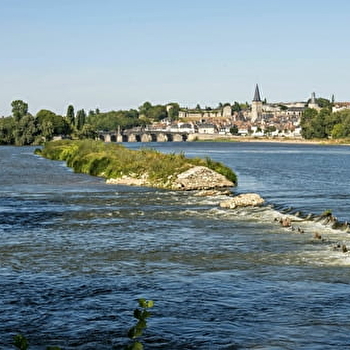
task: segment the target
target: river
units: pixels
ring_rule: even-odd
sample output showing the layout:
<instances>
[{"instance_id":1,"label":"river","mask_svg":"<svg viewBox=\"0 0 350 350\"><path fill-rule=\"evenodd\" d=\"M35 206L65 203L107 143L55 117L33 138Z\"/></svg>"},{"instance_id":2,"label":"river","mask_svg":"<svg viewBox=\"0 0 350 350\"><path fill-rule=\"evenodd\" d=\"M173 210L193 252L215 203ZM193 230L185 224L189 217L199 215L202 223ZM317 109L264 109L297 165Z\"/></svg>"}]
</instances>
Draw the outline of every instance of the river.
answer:
<instances>
[{"instance_id":1,"label":"river","mask_svg":"<svg viewBox=\"0 0 350 350\"><path fill-rule=\"evenodd\" d=\"M20 333L28 339L31 349L44 349L48 346L59 346L65 349L122 349L128 343L127 332L134 323L133 314L138 298L152 299L155 304L142 340L145 349L244 349L293 350L298 349L321 350L350 348L350 253L333 248L344 244L350 247L349 234L314 221L302 220L308 213L319 214L328 209L341 221L350 221L350 147L268 143L192 143L127 144L129 148L152 147L164 152L183 152L190 157L210 157L226 164L236 171L239 181L234 193L257 192L267 200L263 208L231 210L222 209L217 205L222 198L196 197L191 193L105 184L103 179L74 173L61 162L46 160L33 154L34 147L0 147L0 349L12 349L13 336ZM287 207L291 213L301 212L294 230L280 226L276 220Z\"/></svg>"}]
</instances>

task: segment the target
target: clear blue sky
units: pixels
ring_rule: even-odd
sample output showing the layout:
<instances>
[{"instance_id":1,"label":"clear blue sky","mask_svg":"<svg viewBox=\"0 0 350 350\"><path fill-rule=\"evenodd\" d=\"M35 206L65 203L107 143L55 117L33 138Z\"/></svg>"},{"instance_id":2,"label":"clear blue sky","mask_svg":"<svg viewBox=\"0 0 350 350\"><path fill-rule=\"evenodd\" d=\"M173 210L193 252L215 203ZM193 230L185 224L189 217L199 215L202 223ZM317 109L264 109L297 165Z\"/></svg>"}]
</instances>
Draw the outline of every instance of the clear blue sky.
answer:
<instances>
[{"instance_id":1,"label":"clear blue sky","mask_svg":"<svg viewBox=\"0 0 350 350\"><path fill-rule=\"evenodd\" d=\"M333 93L338 101L350 101L350 1L343 0L141 0L0 0L0 88L0 115L10 115L10 102L19 98L29 103L29 111L34 115L43 107L64 115L69 104L73 104L76 110L82 108L86 110L98 108L103 111L136 108L146 101L156 103L178 102L182 106L215 106L220 102L251 101L256 83L260 86L261 96L270 102L307 100L314 90L317 96L330 98Z\"/></svg>"}]
</instances>

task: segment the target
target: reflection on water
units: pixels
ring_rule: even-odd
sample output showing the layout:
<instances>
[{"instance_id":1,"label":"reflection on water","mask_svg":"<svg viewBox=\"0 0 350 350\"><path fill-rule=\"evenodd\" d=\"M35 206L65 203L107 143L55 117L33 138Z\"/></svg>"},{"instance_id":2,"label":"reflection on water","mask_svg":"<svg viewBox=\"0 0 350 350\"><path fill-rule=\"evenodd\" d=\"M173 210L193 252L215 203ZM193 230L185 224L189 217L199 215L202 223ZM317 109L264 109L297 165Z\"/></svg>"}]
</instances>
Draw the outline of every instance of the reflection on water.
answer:
<instances>
[{"instance_id":1,"label":"reflection on water","mask_svg":"<svg viewBox=\"0 0 350 350\"><path fill-rule=\"evenodd\" d=\"M0 196L0 306L0 348L9 349L13 334L22 333L28 337L33 349L42 349L46 345L57 345L67 349L105 349L120 348L128 342L126 331L133 324L132 313L138 297L153 299L156 303L145 336L145 347L151 349L338 349L350 346L349 331L350 302L348 296L350 254L333 249L338 243L350 245L347 233L333 230L318 223L294 218L294 229L281 227L274 219L283 216L269 205L298 207L306 212L321 213L319 195L328 192L322 203L345 219L349 209L349 189L344 188L348 173L339 172L342 177L337 186L324 188L324 180L336 174L329 164L324 165L331 170L321 176L314 168L328 159L332 165L350 158L348 148L311 147L301 146L202 144L186 144L155 144L163 151L176 151L180 146L191 156L208 155L229 165L239 173L239 186L235 191L246 192L255 190L268 198L269 204L263 208L229 211L218 207L220 199L195 197L190 193L131 187L105 185L103 180L71 172L59 162L48 161L32 155L33 148L0 148L1 183ZM285 157L290 154L297 158L289 158L277 173L276 157ZM298 175L293 178L292 167L298 166L295 171Z\"/></svg>"}]
</instances>

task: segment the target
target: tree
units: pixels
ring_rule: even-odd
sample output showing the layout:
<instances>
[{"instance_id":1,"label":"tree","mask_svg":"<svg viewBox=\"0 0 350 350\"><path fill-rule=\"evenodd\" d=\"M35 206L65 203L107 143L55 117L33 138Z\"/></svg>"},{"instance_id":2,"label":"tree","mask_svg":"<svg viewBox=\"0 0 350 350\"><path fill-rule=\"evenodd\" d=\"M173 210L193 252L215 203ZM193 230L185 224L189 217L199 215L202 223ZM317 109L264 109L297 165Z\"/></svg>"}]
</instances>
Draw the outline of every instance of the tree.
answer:
<instances>
[{"instance_id":1,"label":"tree","mask_svg":"<svg viewBox=\"0 0 350 350\"><path fill-rule=\"evenodd\" d=\"M168 113L168 117L172 120L177 120L179 116L179 113L180 107L178 103L171 103L170 105L169 103Z\"/></svg>"},{"instance_id":2,"label":"tree","mask_svg":"<svg viewBox=\"0 0 350 350\"><path fill-rule=\"evenodd\" d=\"M71 105L69 105L67 109L67 112L66 117L68 121L72 126L75 125L75 118L74 107Z\"/></svg>"},{"instance_id":3,"label":"tree","mask_svg":"<svg viewBox=\"0 0 350 350\"><path fill-rule=\"evenodd\" d=\"M45 120L41 125L41 133L42 135L45 139L45 141L48 141L52 139L54 133L54 129L53 124L51 121Z\"/></svg>"},{"instance_id":4,"label":"tree","mask_svg":"<svg viewBox=\"0 0 350 350\"><path fill-rule=\"evenodd\" d=\"M14 131L15 140L15 144L19 146L27 145L36 144L40 143L40 131L37 125L37 120L32 115L28 114L21 118L22 119L18 122Z\"/></svg>"},{"instance_id":5,"label":"tree","mask_svg":"<svg viewBox=\"0 0 350 350\"><path fill-rule=\"evenodd\" d=\"M197 110L201 110L200 104L197 104L195 108Z\"/></svg>"},{"instance_id":6,"label":"tree","mask_svg":"<svg viewBox=\"0 0 350 350\"><path fill-rule=\"evenodd\" d=\"M238 125L234 125L230 128L230 132L232 135L236 135L238 134L238 130L239 130L237 126Z\"/></svg>"},{"instance_id":7,"label":"tree","mask_svg":"<svg viewBox=\"0 0 350 350\"><path fill-rule=\"evenodd\" d=\"M3 145L10 145L15 143L14 135L15 125L16 123L13 117L9 117L5 118L0 118L0 144Z\"/></svg>"},{"instance_id":8,"label":"tree","mask_svg":"<svg viewBox=\"0 0 350 350\"><path fill-rule=\"evenodd\" d=\"M156 105L149 109L148 113L146 116L152 120L155 121L159 121L166 118L168 116L166 106L160 105Z\"/></svg>"},{"instance_id":9,"label":"tree","mask_svg":"<svg viewBox=\"0 0 350 350\"><path fill-rule=\"evenodd\" d=\"M145 116L148 117L149 110L152 108L152 104L151 103L147 101L146 103L145 101L143 105L139 107L139 112L140 114Z\"/></svg>"},{"instance_id":10,"label":"tree","mask_svg":"<svg viewBox=\"0 0 350 350\"><path fill-rule=\"evenodd\" d=\"M84 110L85 109L80 109L82 110L77 111L76 120L76 126L78 130L82 130L83 127L85 123L86 118L86 114Z\"/></svg>"},{"instance_id":11,"label":"tree","mask_svg":"<svg viewBox=\"0 0 350 350\"><path fill-rule=\"evenodd\" d=\"M232 111L235 112L240 112L242 109L241 105L237 102L235 101L233 106L232 107Z\"/></svg>"},{"instance_id":12,"label":"tree","mask_svg":"<svg viewBox=\"0 0 350 350\"><path fill-rule=\"evenodd\" d=\"M13 100L11 104L12 108L12 114L14 118L17 122L28 113L28 104L25 102L21 100L15 100L14 102Z\"/></svg>"},{"instance_id":13,"label":"tree","mask_svg":"<svg viewBox=\"0 0 350 350\"><path fill-rule=\"evenodd\" d=\"M340 123L335 125L334 126L331 133L332 138L334 138L335 139L344 137L344 131L343 124Z\"/></svg>"},{"instance_id":14,"label":"tree","mask_svg":"<svg viewBox=\"0 0 350 350\"><path fill-rule=\"evenodd\" d=\"M36 118L38 123L38 127L39 127L43 133L45 128L45 135L43 135L47 140L47 136L50 139L54 135L67 135L71 133L71 129L72 127L69 123L67 119L61 116L57 115L53 112L48 110L43 109L36 114ZM52 128L52 132L51 135L47 132ZM50 124L50 128L48 127Z\"/></svg>"},{"instance_id":15,"label":"tree","mask_svg":"<svg viewBox=\"0 0 350 350\"><path fill-rule=\"evenodd\" d=\"M97 137L97 133L92 125L86 124L82 127L81 131L79 131L78 135L80 139L84 139L88 138L90 139L94 139Z\"/></svg>"},{"instance_id":16,"label":"tree","mask_svg":"<svg viewBox=\"0 0 350 350\"><path fill-rule=\"evenodd\" d=\"M320 108L325 108L329 109L330 113L332 110L332 102L330 100L323 98L317 98L316 101Z\"/></svg>"}]
</instances>

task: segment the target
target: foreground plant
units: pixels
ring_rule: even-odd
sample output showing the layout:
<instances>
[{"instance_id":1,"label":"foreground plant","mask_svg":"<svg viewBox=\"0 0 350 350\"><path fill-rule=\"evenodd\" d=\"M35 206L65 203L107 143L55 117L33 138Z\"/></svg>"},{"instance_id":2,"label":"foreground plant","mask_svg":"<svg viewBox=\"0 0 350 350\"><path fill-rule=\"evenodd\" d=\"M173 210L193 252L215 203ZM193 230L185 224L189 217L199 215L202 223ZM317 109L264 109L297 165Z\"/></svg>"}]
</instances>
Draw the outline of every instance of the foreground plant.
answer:
<instances>
[{"instance_id":1,"label":"foreground plant","mask_svg":"<svg viewBox=\"0 0 350 350\"><path fill-rule=\"evenodd\" d=\"M154 302L151 300L148 301L144 299L138 299L139 305L141 309L137 308L134 311L134 317L137 321L136 325L130 328L128 332L128 337L134 341L134 342L126 346L126 350L142 350L144 345L138 340L143 334L144 329L147 328L147 318L151 316L151 313L147 309L154 307Z\"/></svg>"},{"instance_id":2,"label":"foreground plant","mask_svg":"<svg viewBox=\"0 0 350 350\"><path fill-rule=\"evenodd\" d=\"M22 335L20 334L16 334L18 335L14 336L14 343L13 343L16 348L20 350L26 350L29 348L29 344L27 339ZM61 350L61 348L59 347L53 346L49 346L45 348L47 349L45 350Z\"/></svg>"}]
</instances>

